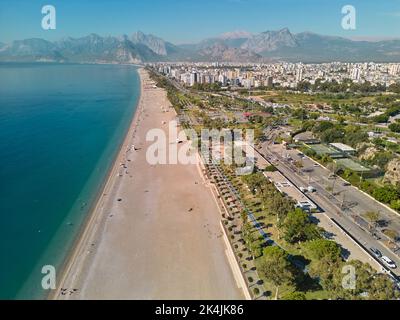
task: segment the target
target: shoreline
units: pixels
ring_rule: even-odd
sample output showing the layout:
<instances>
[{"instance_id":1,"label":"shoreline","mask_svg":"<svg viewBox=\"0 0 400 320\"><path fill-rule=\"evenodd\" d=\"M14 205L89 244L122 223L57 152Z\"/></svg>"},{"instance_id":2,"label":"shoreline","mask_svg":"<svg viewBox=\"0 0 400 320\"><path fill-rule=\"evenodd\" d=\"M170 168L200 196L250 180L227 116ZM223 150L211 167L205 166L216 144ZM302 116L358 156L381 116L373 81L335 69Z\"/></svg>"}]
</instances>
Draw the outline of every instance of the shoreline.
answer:
<instances>
[{"instance_id":1,"label":"shoreline","mask_svg":"<svg viewBox=\"0 0 400 320\"><path fill-rule=\"evenodd\" d=\"M172 300L188 299L203 300L240 300L244 298L243 292L236 280L226 255L226 247L220 227L220 211L204 178L197 165L152 165L148 163L147 153L152 143L146 139L149 130L160 130L168 135L167 123L176 119L176 113L168 99L166 90L154 86L148 74L142 67L139 71L141 87L139 103L126 137L100 197L87 221L80 237L62 273L56 289L48 298L65 300L86 299L102 300L106 299L149 300L167 299ZM167 151L176 139L172 139L170 143L161 147L158 152ZM191 142L187 141L180 148L187 146ZM133 144L135 148L128 149Z\"/></svg>"},{"instance_id":2,"label":"shoreline","mask_svg":"<svg viewBox=\"0 0 400 320\"><path fill-rule=\"evenodd\" d=\"M45 299L50 300L56 300L60 290L65 282L69 272L77 262L77 257L82 251L84 246L92 233L96 233L96 229L99 225L93 222L98 219L102 212L98 209L103 205L104 205L105 197L114 186L112 177L116 177L120 168L120 164L126 155L126 150L133 135L135 133L139 118L144 110L142 103L144 86L141 73L144 69L142 66L137 69L140 85L140 92L135 111L124 138L107 175L102 185L97 194L92 206L89 211L85 220L84 220L79 232L77 233L69 252L62 263L61 270L61 277L57 276L57 284L55 289L45 296Z\"/></svg>"}]
</instances>

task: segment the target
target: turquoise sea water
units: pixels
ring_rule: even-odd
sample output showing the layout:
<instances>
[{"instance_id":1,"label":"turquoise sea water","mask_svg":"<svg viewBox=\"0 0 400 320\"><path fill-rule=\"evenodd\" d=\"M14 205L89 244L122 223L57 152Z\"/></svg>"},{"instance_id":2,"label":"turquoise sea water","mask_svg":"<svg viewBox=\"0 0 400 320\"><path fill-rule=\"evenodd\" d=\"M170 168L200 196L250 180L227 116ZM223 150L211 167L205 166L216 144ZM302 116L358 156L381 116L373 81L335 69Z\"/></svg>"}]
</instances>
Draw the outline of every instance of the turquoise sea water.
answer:
<instances>
[{"instance_id":1,"label":"turquoise sea water","mask_svg":"<svg viewBox=\"0 0 400 320\"><path fill-rule=\"evenodd\" d=\"M5 299L43 298L49 293L41 289L42 265L54 265L58 271L102 185L123 140L133 116L140 93L140 83L137 70L134 66L30 64L0 64L0 290L0 298Z\"/></svg>"}]
</instances>

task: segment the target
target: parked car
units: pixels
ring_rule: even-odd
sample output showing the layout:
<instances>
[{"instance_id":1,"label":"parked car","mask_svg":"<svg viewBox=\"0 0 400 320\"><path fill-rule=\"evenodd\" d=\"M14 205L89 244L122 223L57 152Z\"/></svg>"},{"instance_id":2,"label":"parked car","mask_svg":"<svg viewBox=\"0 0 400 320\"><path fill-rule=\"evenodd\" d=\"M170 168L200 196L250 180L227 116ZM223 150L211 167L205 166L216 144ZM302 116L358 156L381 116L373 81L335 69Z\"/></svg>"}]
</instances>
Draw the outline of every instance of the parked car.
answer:
<instances>
[{"instance_id":1,"label":"parked car","mask_svg":"<svg viewBox=\"0 0 400 320\"><path fill-rule=\"evenodd\" d=\"M392 260L385 256L382 256L381 259L382 262L388 267L392 269L396 269L397 267L396 265Z\"/></svg>"},{"instance_id":2,"label":"parked car","mask_svg":"<svg viewBox=\"0 0 400 320\"><path fill-rule=\"evenodd\" d=\"M382 254L378 249L374 248L370 248L370 250L373 254L375 257L380 258L382 257Z\"/></svg>"},{"instance_id":3,"label":"parked car","mask_svg":"<svg viewBox=\"0 0 400 320\"><path fill-rule=\"evenodd\" d=\"M346 181L347 182L343 182L343 186L351 186L351 183L350 183Z\"/></svg>"}]
</instances>

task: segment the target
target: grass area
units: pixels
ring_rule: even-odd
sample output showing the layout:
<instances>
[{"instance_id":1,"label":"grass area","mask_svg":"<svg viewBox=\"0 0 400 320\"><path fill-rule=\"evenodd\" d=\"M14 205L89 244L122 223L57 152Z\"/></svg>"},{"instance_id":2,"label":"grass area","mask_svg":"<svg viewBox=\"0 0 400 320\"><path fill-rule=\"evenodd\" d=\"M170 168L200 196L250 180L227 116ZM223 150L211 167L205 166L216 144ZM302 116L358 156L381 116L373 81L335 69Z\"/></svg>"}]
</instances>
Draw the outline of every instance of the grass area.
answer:
<instances>
[{"instance_id":1,"label":"grass area","mask_svg":"<svg viewBox=\"0 0 400 320\"><path fill-rule=\"evenodd\" d=\"M270 101L276 103L286 104L290 104L294 106L300 106L306 104L348 104L367 103L371 103L375 101L375 97L371 96L349 97L349 98L344 95L322 94L316 94L294 93L283 91L268 91L262 98L266 101Z\"/></svg>"},{"instance_id":2,"label":"grass area","mask_svg":"<svg viewBox=\"0 0 400 320\"><path fill-rule=\"evenodd\" d=\"M306 299L309 300L326 300L330 298L328 292L323 290L318 290L316 291L312 291L306 292Z\"/></svg>"}]
</instances>

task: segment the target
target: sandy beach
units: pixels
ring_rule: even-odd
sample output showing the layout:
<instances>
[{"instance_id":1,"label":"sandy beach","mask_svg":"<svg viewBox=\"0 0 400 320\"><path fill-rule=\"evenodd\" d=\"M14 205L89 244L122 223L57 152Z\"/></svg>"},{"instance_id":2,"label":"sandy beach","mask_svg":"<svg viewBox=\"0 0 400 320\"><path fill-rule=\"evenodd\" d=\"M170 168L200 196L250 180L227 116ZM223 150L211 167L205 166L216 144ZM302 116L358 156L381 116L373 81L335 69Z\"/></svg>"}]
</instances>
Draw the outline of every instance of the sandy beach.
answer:
<instances>
[{"instance_id":1,"label":"sandy beach","mask_svg":"<svg viewBox=\"0 0 400 320\"><path fill-rule=\"evenodd\" d=\"M220 213L210 190L197 165L150 165L146 159L146 150L154 142L146 142L146 134L151 129L158 128L164 130L168 137L168 122L177 118L163 89L153 87L145 70L139 69L142 87L140 101L132 124L102 194L99 199L63 272L58 278L58 288L51 298L60 299L244 299L243 293L236 282L226 256L226 249L219 224Z\"/></svg>"}]
</instances>

